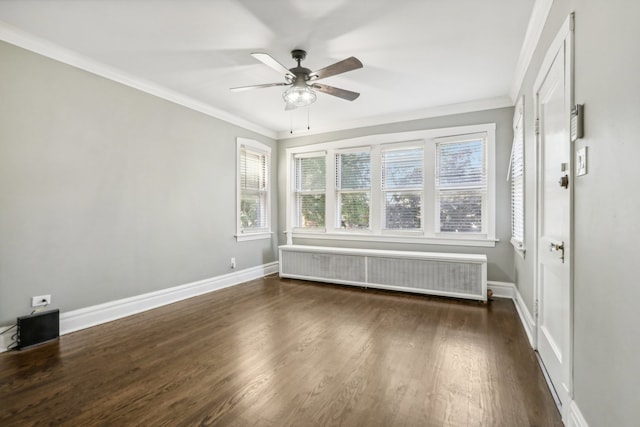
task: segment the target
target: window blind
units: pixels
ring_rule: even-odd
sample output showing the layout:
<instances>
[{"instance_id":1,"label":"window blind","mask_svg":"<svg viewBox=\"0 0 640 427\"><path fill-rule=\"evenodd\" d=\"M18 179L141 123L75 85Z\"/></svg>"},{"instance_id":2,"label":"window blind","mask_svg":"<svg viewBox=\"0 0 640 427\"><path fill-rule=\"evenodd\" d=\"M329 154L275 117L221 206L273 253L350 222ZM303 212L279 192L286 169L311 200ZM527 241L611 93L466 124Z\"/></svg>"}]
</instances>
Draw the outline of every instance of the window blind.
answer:
<instances>
[{"instance_id":1,"label":"window blind","mask_svg":"<svg viewBox=\"0 0 640 427\"><path fill-rule=\"evenodd\" d=\"M436 144L436 189L439 213L439 231L449 233L482 233L484 229L483 207L486 203L487 185L487 180L485 156L485 139L475 139L470 141L442 142Z\"/></svg>"},{"instance_id":2,"label":"window blind","mask_svg":"<svg viewBox=\"0 0 640 427\"><path fill-rule=\"evenodd\" d=\"M267 193L268 159L264 153L253 151L245 147L240 147L239 169L240 181L240 226L243 231L248 230L253 231L263 229L268 229Z\"/></svg>"},{"instance_id":3,"label":"window blind","mask_svg":"<svg viewBox=\"0 0 640 427\"><path fill-rule=\"evenodd\" d=\"M302 228L325 228L325 214L326 196L325 192L326 184L326 156L323 154L318 154L314 156L300 156L294 158L295 166L295 186L296 208L296 226Z\"/></svg>"},{"instance_id":4,"label":"window blind","mask_svg":"<svg viewBox=\"0 0 640 427\"><path fill-rule=\"evenodd\" d=\"M367 150L341 152L336 154L335 158L336 166L336 197L337 219L340 223L335 226L345 229L368 229L370 225L370 200L371 178L371 153Z\"/></svg>"},{"instance_id":5,"label":"window blind","mask_svg":"<svg viewBox=\"0 0 640 427\"><path fill-rule=\"evenodd\" d=\"M524 131L522 118L523 113L520 107L516 113L514 132L514 137L511 156L510 167L511 193L511 224L512 236L511 241L515 248L519 250L524 250Z\"/></svg>"},{"instance_id":6,"label":"window blind","mask_svg":"<svg viewBox=\"0 0 640 427\"><path fill-rule=\"evenodd\" d=\"M411 148L407 149L383 149L381 156L381 188L383 193L384 229L420 229L422 222L422 202L424 181L423 177L424 163L424 153L422 148Z\"/></svg>"}]
</instances>

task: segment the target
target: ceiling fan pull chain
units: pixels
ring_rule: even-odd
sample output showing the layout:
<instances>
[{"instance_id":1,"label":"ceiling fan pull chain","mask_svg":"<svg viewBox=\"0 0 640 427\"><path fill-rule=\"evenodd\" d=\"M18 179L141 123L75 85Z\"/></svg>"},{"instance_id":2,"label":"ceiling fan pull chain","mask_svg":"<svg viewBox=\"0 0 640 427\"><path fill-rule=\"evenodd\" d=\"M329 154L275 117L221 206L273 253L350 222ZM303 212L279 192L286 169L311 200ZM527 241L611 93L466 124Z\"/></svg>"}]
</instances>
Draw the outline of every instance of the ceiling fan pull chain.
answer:
<instances>
[{"instance_id":1,"label":"ceiling fan pull chain","mask_svg":"<svg viewBox=\"0 0 640 427\"><path fill-rule=\"evenodd\" d=\"M310 130L310 110L311 106L309 105L307 108L307 129Z\"/></svg>"},{"instance_id":2,"label":"ceiling fan pull chain","mask_svg":"<svg viewBox=\"0 0 640 427\"><path fill-rule=\"evenodd\" d=\"M293 113L292 112L288 113L290 114L290 134L293 134L292 125L292 117Z\"/></svg>"}]
</instances>

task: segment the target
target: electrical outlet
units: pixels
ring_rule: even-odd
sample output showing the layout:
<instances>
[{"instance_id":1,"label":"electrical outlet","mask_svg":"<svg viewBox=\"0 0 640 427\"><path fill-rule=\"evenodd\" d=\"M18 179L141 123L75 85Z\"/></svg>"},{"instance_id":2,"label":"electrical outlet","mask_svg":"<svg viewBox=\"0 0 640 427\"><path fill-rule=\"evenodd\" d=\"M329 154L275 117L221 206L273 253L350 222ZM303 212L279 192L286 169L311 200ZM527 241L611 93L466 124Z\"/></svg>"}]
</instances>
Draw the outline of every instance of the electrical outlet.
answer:
<instances>
[{"instance_id":1,"label":"electrical outlet","mask_svg":"<svg viewBox=\"0 0 640 427\"><path fill-rule=\"evenodd\" d=\"M49 305L51 302L51 295L42 295L40 296L36 296L32 297L32 301L31 306L34 307Z\"/></svg>"},{"instance_id":2,"label":"electrical outlet","mask_svg":"<svg viewBox=\"0 0 640 427\"><path fill-rule=\"evenodd\" d=\"M231 259L231 267L232 269L236 268L236 260L233 256Z\"/></svg>"}]
</instances>

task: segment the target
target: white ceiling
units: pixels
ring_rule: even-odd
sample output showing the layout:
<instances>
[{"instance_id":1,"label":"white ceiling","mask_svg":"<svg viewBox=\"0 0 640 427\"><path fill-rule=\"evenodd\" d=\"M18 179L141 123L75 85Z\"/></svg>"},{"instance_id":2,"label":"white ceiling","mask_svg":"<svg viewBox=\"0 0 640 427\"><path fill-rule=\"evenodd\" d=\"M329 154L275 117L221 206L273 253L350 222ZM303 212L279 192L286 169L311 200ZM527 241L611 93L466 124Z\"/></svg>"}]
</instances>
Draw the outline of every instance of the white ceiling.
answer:
<instances>
[{"instance_id":1,"label":"white ceiling","mask_svg":"<svg viewBox=\"0 0 640 427\"><path fill-rule=\"evenodd\" d=\"M235 93L228 91L232 87L284 81L283 77L250 56L250 52L266 52L289 68L295 65L288 52L295 48L307 49L308 55L302 65L315 70L354 55L363 62L365 68L325 79L322 83L359 92L361 96L353 103L321 93L310 109L311 131L335 129L414 118L451 105L498 105L512 102L508 96L516 74L518 61L535 0L149 0L92 0L0 0L0 21L14 33L47 44L47 50L58 49L84 59L95 67L111 71L101 74L124 76L121 80L141 82L136 87L154 87L156 95L165 91L187 104L198 105L236 123L251 123L273 135L287 135L291 126L301 133L307 129L307 109L285 112L280 87Z\"/></svg>"}]
</instances>

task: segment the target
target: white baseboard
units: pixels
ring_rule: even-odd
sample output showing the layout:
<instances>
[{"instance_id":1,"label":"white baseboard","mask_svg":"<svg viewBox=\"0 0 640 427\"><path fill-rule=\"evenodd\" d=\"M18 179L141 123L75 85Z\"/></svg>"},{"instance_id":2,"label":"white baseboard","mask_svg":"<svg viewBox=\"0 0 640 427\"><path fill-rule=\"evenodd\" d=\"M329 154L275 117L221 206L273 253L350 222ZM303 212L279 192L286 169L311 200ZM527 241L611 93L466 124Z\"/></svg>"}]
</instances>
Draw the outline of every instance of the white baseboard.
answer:
<instances>
[{"instance_id":1,"label":"white baseboard","mask_svg":"<svg viewBox=\"0 0 640 427\"><path fill-rule=\"evenodd\" d=\"M533 317L529 311L520 294L517 288L514 287L514 296L513 298L515 306L532 348L536 348L535 335L535 330L536 326L535 321Z\"/></svg>"},{"instance_id":2,"label":"white baseboard","mask_svg":"<svg viewBox=\"0 0 640 427\"><path fill-rule=\"evenodd\" d=\"M115 320L189 298L236 285L271 274L277 273L279 264L275 261L270 263L190 283L153 292L66 312L60 313L60 335L66 334ZM0 353L6 351L10 341L5 335L13 333L9 332L0 336ZM0 332L11 326L0 327Z\"/></svg>"},{"instance_id":3,"label":"white baseboard","mask_svg":"<svg viewBox=\"0 0 640 427\"><path fill-rule=\"evenodd\" d=\"M487 288L493 290L493 297L513 299L515 284L507 282L487 281Z\"/></svg>"},{"instance_id":4,"label":"white baseboard","mask_svg":"<svg viewBox=\"0 0 640 427\"><path fill-rule=\"evenodd\" d=\"M533 317L530 313L516 287L513 283L488 281L486 286L493 291L493 296L500 298L509 298L513 300L517 311L526 333L531 346L535 349L535 342L534 338L535 324Z\"/></svg>"},{"instance_id":5,"label":"white baseboard","mask_svg":"<svg viewBox=\"0 0 640 427\"><path fill-rule=\"evenodd\" d=\"M61 313L60 320L60 334L63 335L135 314L186 299L235 285L278 272L278 261L271 263L186 284L153 292L80 309Z\"/></svg>"},{"instance_id":6,"label":"white baseboard","mask_svg":"<svg viewBox=\"0 0 640 427\"><path fill-rule=\"evenodd\" d=\"M589 427L587 422L580 410L576 402L572 401L569 408L569 412L567 422L567 427Z\"/></svg>"},{"instance_id":7,"label":"white baseboard","mask_svg":"<svg viewBox=\"0 0 640 427\"><path fill-rule=\"evenodd\" d=\"M493 296L500 298L511 298L514 302L515 307L528 338L532 348L536 348L536 344L534 338L535 326L535 322L533 317L526 306L518 290L514 284L506 282L493 282L487 281L487 287L493 291ZM571 401L568 410L566 422L567 427L589 427L587 422L575 401Z\"/></svg>"}]
</instances>

